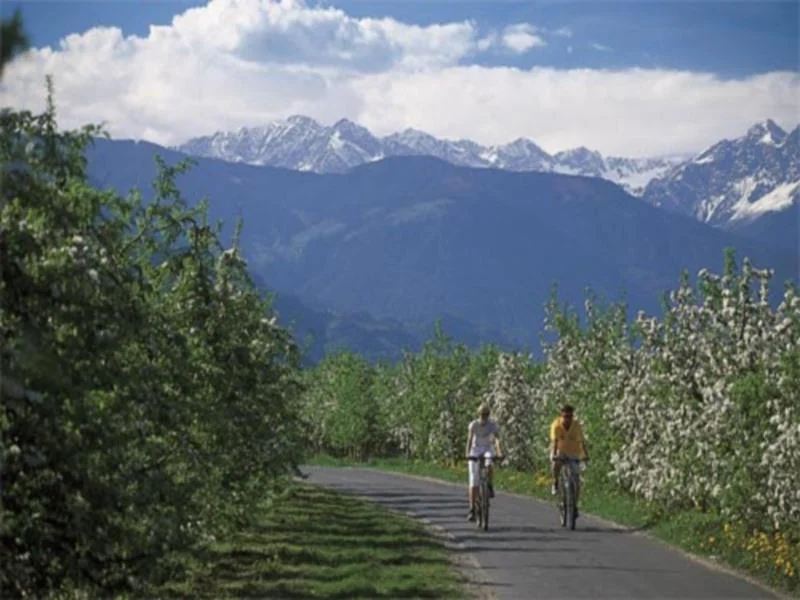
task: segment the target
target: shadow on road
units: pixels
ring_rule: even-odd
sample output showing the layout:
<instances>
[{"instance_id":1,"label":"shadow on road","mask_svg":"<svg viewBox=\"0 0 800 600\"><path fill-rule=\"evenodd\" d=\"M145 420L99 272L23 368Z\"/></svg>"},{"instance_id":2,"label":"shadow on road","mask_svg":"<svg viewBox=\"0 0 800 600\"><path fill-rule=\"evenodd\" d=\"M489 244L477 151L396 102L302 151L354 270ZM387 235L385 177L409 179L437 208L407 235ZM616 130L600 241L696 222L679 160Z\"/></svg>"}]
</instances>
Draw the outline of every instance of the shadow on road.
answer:
<instances>
[{"instance_id":1,"label":"shadow on road","mask_svg":"<svg viewBox=\"0 0 800 600\"><path fill-rule=\"evenodd\" d=\"M643 568L594 565L584 565L572 563L557 565L547 563L543 564L537 563L531 563L515 567L511 567L507 565L497 566L481 566L486 571L499 570L506 571L514 569L523 570L534 568L538 568L550 570L567 570L577 572L584 570L595 571L642 573L679 573L679 571L674 569ZM495 549L490 550L495 551Z\"/></svg>"}]
</instances>

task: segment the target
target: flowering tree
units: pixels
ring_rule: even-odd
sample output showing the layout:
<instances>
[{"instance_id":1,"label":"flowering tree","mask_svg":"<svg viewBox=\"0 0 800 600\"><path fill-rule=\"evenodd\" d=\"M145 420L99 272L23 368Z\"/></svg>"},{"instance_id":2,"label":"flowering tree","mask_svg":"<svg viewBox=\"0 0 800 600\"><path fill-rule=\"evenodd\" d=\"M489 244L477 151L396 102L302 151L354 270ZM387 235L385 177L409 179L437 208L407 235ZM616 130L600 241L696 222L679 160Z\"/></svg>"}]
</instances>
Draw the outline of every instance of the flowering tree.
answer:
<instances>
[{"instance_id":1,"label":"flowering tree","mask_svg":"<svg viewBox=\"0 0 800 600\"><path fill-rule=\"evenodd\" d=\"M503 450L508 466L527 471L532 468L535 453L538 449L533 434L533 417L535 413L535 405L532 385L530 379L530 365L528 357L519 353L505 353L499 355L499 362L491 374L488 392L484 398L493 410L493 415L500 426Z\"/></svg>"},{"instance_id":2,"label":"flowering tree","mask_svg":"<svg viewBox=\"0 0 800 600\"><path fill-rule=\"evenodd\" d=\"M800 431L798 404L797 352L800 341L800 301L790 286L777 310L772 310L768 301L768 284L771 272L754 269L746 259L739 275L729 257L725 275L719 277L704 271L700 273L700 299L684 278L680 288L671 294L667 315L662 321L640 315L637 321L643 338L637 354L643 368L625 384L623 395L610 414L612 426L625 440L614 458L614 477L627 487L649 499L706 507L715 506L731 517L759 524L767 513L773 526L780 527L797 518L800 505L798 470Z\"/></svg>"}]
</instances>

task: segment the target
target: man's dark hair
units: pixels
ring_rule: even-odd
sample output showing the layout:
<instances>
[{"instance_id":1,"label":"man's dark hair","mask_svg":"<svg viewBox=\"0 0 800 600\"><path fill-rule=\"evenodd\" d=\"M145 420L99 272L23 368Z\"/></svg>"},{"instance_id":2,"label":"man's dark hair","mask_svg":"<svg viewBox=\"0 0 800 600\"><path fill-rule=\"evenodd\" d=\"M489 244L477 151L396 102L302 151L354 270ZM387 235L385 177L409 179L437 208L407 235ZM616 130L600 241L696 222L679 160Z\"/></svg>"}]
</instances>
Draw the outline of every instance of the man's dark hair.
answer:
<instances>
[{"instance_id":1,"label":"man's dark hair","mask_svg":"<svg viewBox=\"0 0 800 600\"><path fill-rule=\"evenodd\" d=\"M566 404L561 407L561 413L571 414L574 413L574 408L572 405Z\"/></svg>"}]
</instances>

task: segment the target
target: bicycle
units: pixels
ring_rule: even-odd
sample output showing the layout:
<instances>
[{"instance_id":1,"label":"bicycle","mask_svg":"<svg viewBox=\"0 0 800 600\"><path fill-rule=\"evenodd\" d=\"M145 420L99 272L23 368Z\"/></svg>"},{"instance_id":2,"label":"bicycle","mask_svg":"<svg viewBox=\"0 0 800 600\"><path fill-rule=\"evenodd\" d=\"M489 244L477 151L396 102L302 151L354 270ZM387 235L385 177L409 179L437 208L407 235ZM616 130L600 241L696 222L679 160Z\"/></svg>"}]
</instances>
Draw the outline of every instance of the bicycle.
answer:
<instances>
[{"instance_id":1,"label":"bicycle","mask_svg":"<svg viewBox=\"0 0 800 600\"><path fill-rule=\"evenodd\" d=\"M488 467L485 456L480 456L476 457L468 456L466 460L473 461L480 461L479 472L479 479L478 492L476 500L476 523L478 527L488 531L490 500L490 495L488 487ZM500 456L491 457L493 462L500 462L504 457Z\"/></svg>"},{"instance_id":2,"label":"bicycle","mask_svg":"<svg viewBox=\"0 0 800 600\"><path fill-rule=\"evenodd\" d=\"M561 526L574 530L576 523L576 497L577 483L579 472L580 459L560 456L554 460L564 463L559 472L559 493L557 502L559 510Z\"/></svg>"}]
</instances>

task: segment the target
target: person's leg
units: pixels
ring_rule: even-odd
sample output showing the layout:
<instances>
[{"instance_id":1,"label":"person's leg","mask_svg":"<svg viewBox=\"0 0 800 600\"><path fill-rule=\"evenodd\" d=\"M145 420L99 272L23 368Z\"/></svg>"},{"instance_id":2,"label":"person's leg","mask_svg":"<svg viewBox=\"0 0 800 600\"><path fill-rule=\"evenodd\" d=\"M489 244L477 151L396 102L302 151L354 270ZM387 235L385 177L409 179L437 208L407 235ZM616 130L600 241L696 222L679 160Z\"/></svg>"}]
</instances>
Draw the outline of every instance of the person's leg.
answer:
<instances>
[{"instance_id":1,"label":"person's leg","mask_svg":"<svg viewBox=\"0 0 800 600\"><path fill-rule=\"evenodd\" d=\"M492 460L494 452L490 449L483 453L486 458L487 464L487 473L488 485L490 497L494 498L493 478L494 470Z\"/></svg>"},{"instance_id":2,"label":"person's leg","mask_svg":"<svg viewBox=\"0 0 800 600\"><path fill-rule=\"evenodd\" d=\"M559 474L562 464L560 460L552 460L551 463L552 472L553 480L551 491L552 495L556 495L558 492L558 480Z\"/></svg>"},{"instance_id":3,"label":"person's leg","mask_svg":"<svg viewBox=\"0 0 800 600\"><path fill-rule=\"evenodd\" d=\"M580 498L581 484L580 475L579 462L575 461L573 464L573 468L575 469L575 508L576 518L578 515L578 509Z\"/></svg>"},{"instance_id":4,"label":"person's leg","mask_svg":"<svg viewBox=\"0 0 800 600\"><path fill-rule=\"evenodd\" d=\"M469 488L468 497L469 505L468 520L474 520L475 516L475 501L477 494L478 468L479 461L468 460L469 468Z\"/></svg>"}]
</instances>

